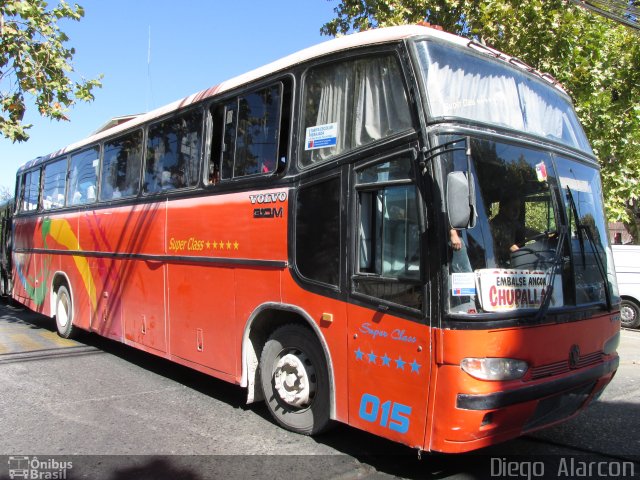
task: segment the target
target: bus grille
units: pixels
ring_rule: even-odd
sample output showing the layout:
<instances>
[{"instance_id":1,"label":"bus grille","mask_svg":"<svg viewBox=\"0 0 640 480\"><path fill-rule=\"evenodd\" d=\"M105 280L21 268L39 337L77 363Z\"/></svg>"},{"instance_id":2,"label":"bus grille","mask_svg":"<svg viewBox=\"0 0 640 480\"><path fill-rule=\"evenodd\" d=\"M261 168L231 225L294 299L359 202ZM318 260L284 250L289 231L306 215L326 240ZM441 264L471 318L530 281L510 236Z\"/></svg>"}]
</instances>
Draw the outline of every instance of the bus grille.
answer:
<instances>
[{"instance_id":1,"label":"bus grille","mask_svg":"<svg viewBox=\"0 0 640 480\"><path fill-rule=\"evenodd\" d=\"M535 380L550 376L558 375L566 373L571 370L568 359L566 360L546 365L531 368L529 380ZM602 352L594 352L580 357L576 365L575 369L578 369L598 364L603 361L603 356Z\"/></svg>"}]
</instances>

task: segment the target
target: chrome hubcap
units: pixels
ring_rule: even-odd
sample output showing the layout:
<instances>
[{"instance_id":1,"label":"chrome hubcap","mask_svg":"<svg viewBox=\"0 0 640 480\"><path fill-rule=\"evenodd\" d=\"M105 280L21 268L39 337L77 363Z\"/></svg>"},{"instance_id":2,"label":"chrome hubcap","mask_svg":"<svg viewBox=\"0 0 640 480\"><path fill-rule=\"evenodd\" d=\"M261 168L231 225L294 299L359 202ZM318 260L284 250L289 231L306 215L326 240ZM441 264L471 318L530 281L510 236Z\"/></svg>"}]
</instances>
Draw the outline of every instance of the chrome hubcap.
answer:
<instances>
[{"instance_id":1,"label":"chrome hubcap","mask_svg":"<svg viewBox=\"0 0 640 480\"><path fill-rule=\"evenodd\" d=\"M293 351L282 356L277 363L274 370L274 383L275 389L278 395L283 402L289 405L301 408L308 406L315 392L315 371L309 359L303 352L297 351Z\"/></svg>"}]
</instances>

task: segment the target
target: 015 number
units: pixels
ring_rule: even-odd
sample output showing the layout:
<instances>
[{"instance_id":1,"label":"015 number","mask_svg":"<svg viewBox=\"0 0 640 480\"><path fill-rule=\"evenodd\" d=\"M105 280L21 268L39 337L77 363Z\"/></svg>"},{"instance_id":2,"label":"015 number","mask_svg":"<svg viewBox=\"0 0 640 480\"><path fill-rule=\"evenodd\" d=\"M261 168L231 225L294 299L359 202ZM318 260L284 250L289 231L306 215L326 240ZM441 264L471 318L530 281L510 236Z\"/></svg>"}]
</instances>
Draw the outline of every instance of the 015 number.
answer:
<instances>
[{"instance_id":1,"label":"015 number","mask_svg":"<svg viewBox=\"0 0 640 480\"><path fill-rule=\"evenodd\" d=\"M409 416L411 413L412 407L391 401L386 401L381 403L379 398L373 395L365 393L360 400L359 417L368 422L374 423L378 423L383 427L388 428L399 433L405 433L409 430L410 422Z\"/></svg>"}]
</instances>

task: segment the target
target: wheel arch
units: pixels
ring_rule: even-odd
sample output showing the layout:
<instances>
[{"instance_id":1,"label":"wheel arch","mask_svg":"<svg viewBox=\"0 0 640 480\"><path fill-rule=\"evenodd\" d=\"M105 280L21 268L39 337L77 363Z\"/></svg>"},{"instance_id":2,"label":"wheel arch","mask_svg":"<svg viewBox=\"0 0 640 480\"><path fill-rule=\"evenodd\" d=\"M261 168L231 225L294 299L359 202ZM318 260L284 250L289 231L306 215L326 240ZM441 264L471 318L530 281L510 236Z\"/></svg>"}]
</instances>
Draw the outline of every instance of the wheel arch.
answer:
<instances>
[{"instance_id":1,"label":"wheel arch","mask_svg":"<svg viewBox=\"0 0 640 480\"><path fill-rule=\"evenodd\" d=\"M258 373L259 361L263 346L272 332L279 327L286 324L299 324L310 328L322 349L325 358L329 379L330 418L335 420L335 381L333 364L327 343L320 329L309 314L299 307L287 304L275 303L267 303L259 306L251 314L245 326L242 341L242 371L240 385L247 388L247 403L263 400L262 390L259 385Z\"/></svg>"},{"instance_id":2,"label":"wheel arch","mask_svg":"<svg viewBox=\"0 0 640 480\"><path fill-rule=\"evenodd\" d=\"M73 307L75 305L74 298L74 293L73 288L69 279L66 273L62 271L56 271L52 276L51 286L50 291L50 317L55 317L55 313L57 298L57 293L60 286L65 285L69 291L69 294L71 297Z\"/></svg>"},{"instance_id":3,"label":"wheel arch","mask_svg":"<svg viewBox=\"0 0 640 480\"><path fill-rule=\"evenodd\" d=\"M619 297L623 300L625 300L630 301L639 306L640 306L640 299L637 298L637 297L630 295L623 294Z\"/></svg>"}]
</instances>

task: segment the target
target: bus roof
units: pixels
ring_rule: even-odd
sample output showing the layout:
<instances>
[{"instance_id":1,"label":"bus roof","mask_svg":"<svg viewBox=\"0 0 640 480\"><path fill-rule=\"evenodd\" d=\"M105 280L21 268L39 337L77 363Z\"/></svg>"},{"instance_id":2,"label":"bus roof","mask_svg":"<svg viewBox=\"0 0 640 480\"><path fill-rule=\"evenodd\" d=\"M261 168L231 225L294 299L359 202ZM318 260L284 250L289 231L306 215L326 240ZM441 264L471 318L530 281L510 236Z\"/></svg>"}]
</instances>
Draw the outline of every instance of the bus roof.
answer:
<instances>
[{"instance_id":1,"label":"bus roof","mask_svg":"<svg viewBox=\"0 0 640 480\"><path fill-rule=\"evenodd\" d=\"M111 128L101 129L92 135L52 153L26 162L18 170L18 174L48 160L91 144L113 135L136 127L163 116L175 110L192 105L204 100L267 76L287 69L307 61L335 53L369 45L397 42L412 37L428 37L462 46L475 46L474 49L509 62L513 58L487 47L485 47L466 38L460 37L426 25L407 25L373 29L336 38L307 48L209 88L143 114L135 116L130 120L116 125ZM538 71L537 74L548 80L553 77L541 75ZM551 81L554 85L564 92L557 82ZM519 61L513 63L517 66L525 65ZM529 66L528 71L534 71Z\"/></svg>"}]
</instances>

